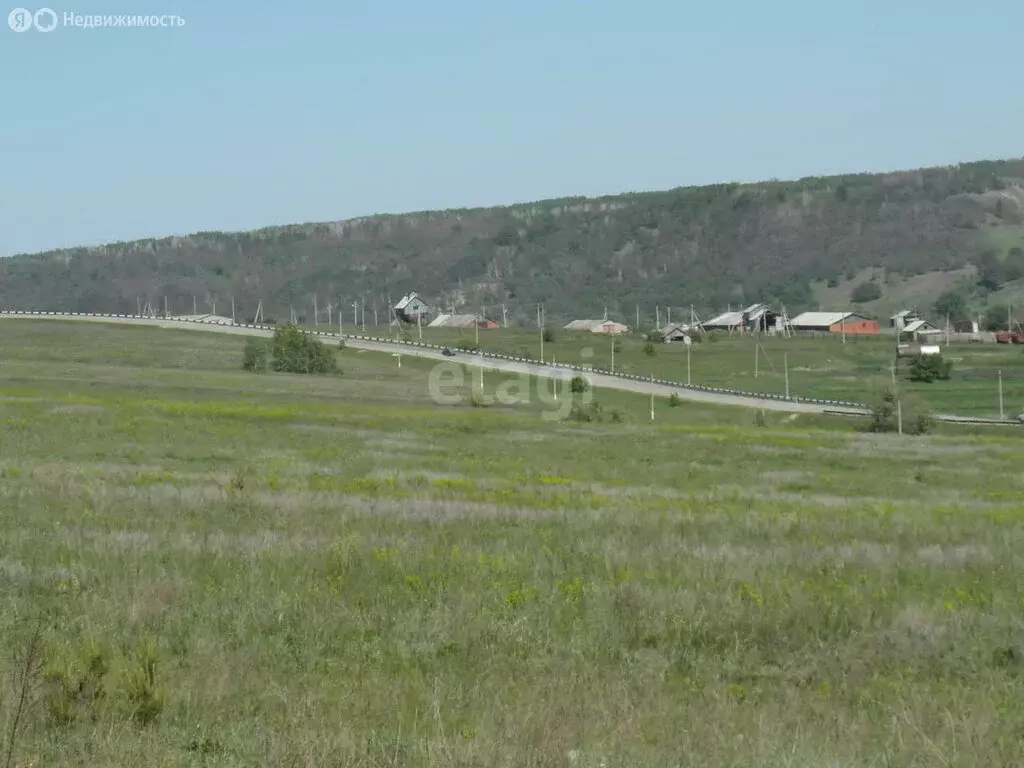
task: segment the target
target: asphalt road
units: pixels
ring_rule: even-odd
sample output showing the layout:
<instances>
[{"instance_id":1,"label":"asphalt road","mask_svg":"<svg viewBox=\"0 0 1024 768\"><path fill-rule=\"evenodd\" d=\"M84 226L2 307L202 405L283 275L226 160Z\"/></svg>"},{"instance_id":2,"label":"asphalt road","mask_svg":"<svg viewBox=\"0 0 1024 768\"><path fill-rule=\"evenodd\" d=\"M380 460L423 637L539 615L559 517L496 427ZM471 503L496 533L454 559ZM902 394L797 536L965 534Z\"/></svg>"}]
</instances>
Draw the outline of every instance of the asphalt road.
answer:
<instances>
[{"instance_id":1,"label":"asphalt road","mask_svg":"<svg viewBox=\"0 0 1024 768\"><path fill-rule=\"evenodd\" d=\"M852 415L866 415L866 411L853 408L828 407L812 403L781 401L687 389L593 373L588 373L590 381L594 388L612 389L662 397L667 397L674 393L681 399L719 405L734 406L797 413L843 412ZM366 341L345 336L346 347L392 354L396 352L406 355L446 362L454 361L469 366L483 366L488 370L542 377L571 376L567 370L543 365L517 362L462 352L452 358L443 356L439 351L394 343ZM152 326L161 328L223 333L238 335L270 337L273 331L244 327L159 319L127 317L92 317L84 316L0 314L2 320L20 319L69 321Z\"/></svg>"}]
</instances>

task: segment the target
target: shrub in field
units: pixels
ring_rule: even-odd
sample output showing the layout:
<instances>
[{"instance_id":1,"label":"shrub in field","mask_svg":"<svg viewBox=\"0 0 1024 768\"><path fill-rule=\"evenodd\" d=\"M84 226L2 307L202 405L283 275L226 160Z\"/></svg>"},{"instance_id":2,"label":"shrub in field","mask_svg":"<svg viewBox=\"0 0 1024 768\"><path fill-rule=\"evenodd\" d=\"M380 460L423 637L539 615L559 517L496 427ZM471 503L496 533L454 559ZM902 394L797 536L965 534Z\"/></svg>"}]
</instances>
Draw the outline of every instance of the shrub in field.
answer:
<instances>
[{"instance_id":1,"label":"shrub in field","mask_svg":"<svg viewBox=\"0 0 1024 768\"><path fill-rule=\"evenodd\" d=\"M872 417L866 431L880 433L898 431L901 410L903 432L909 434L925 434L931 431L934 425L934 419L928 410L915 398L899 393L891 387L886 387L878 397L872 409Z\"/></svg>"},{"instance_id":2,"label":"shrub in field","mask_svg":"<svg viewBox=\"0 0 1024 768\"><path fill-rule=\"evenodd\" d=\"M243 353L243 357L242 366L244 370L255 372L265 372L269 366L270 349L266 340L258 338L250 338L246 343Z\"/></svg>"},{"instance_id":3,"label":"shrub in field","mask_svg":"<svg viewBox=\"0 0 1024 768\"><path fill-rule=\"evenodd\" d=\"M941 354L934 355L918 355L911 364L911 381L931 383L937 380L949 380L953 365L952 361L945 360Z\"/></svg>"},{"instance_id":4,"label":"shrub in field","mask_svg":"<svg viewBox=\"0 0 1024 768\"><path fill-rule=\"evenodd\" d=\"M648 341L654 344L664 343L665 339L664 334L656 330L649 332L647 337Z\"/></svg>"},{"instance_id":5,"label":"shrub in field","mask_svg":"<svg viewBox=\"0 0 1024 768\"><path fill-rule=\"evenodd\" d=\"M653 342L649 340L644 343L643 350L648 356L652 356L656 354L656 350Z\"/></svg>"},{"instance_id":6,"label":"shrub in field","mask_svg":"<svg viewBox=\"0 0 1024 768\"><path fill-rule=\"evenodd\" d=\"M542 338L545 343L554 343L556 339L555 332L551 329L545 329L542 333Z\"/></svg>"},{"instance_id":7,"label":"shrub in field","mask_svg":"<svg viewBox=\"0 0 1024 768\"><path fill-rule=\"evenodd\" d=\"M677 393L672 393L669 398L668 403L669 407L675 408L681 406L681 400Z\"/></svg>"},{"instance_id":8,"label":"shrub in field","mask_svg":"<svg viewBox=\"0 0 1024 768\"><path fill-rule=\"evenodd\" d=\"M615 407L607 411L597 402L595 401L588 404L574 403L571 408L565 420L583 423L589 423L593 422L600 423L605 421L616 424L627 423L627 415Z\"/></svg>"},{"instance_id":9,"label":"shrub in field","mask_svg":"<svg viewBox=\"0 0 1024 768\"><path fill-rule=\"evenodd\" d=\"M275 331L271 347L271 361L270 366L274 371L290 373L319 374L333 373L337 371L337 362L332 352L323 342L308 334L302 332L297 326L289 324L278 327Z\"/></svg>"},{"instance_id":10,"label":"shrub in field","mask_svg":"<svg viewBox=\"0 0 1024 768\"><path fill-rule=\"evenodd\" d=\"M590 386L587 381L582 375L575 375L570 382L570 392L576 394L581 394L586 392Z\"/></svg>"}]
</instances>

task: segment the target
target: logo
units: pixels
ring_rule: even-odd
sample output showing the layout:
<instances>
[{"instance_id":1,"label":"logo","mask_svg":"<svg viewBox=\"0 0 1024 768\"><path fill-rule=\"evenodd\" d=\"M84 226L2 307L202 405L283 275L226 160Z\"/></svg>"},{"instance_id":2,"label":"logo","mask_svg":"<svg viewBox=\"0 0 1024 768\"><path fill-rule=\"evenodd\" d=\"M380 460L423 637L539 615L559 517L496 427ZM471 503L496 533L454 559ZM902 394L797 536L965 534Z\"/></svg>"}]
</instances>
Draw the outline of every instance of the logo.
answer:
<instances>
[{"instance_id":1,"label":"logo","mask_svg":"<svg viewBox=\"0 0 1024 768\"><path fill-rule=\"evenodd\" d=\"M87 29L104 28L171 28L184 26L185 20L179 16L167 14L160 15L94 14L76 14L65 11L61 17L51 8L43 8L33 12L24 8L16 8L8 14L8 25L15 32L25 32L33 28L41 32L50 32L58 27Z\"/></svg>"},{"instance_id":2,"label":"logo","mask_svg":"<svg viewBox=\"0 0 1024 768\"><path fill-rule=\"evenodd\" d=\"M52 9L42 8L34 13L24 8L16 8L8 14L8 25L14 32L25 32L34 27L41 32L48 32L54 30L58 23L57 15Z\"/></svg>"},{"instance_id":3,"label":"logo","mask_svg":"<svg viewBox=\"0 0 1024 768\"><path fill-rule=\"evenodd\" d=\"M15 8L9 13L8 20L9 27L16 32L23 32L29 30L33 25L33 15L31 11L23 8Z\"/></svg>"},{"instance_id":4,"label":"logo","mask_svg":"<svg viewBox=\"0 0 1024 768\"><path fill-rule=\"evenodd\" d=\"M48 8L44 8L39 10L34 14L33 19L36 28L41 32L47 32L51 31L56 27L58 22L56 13L52 10Z\"/></svg>"}]
</instances>

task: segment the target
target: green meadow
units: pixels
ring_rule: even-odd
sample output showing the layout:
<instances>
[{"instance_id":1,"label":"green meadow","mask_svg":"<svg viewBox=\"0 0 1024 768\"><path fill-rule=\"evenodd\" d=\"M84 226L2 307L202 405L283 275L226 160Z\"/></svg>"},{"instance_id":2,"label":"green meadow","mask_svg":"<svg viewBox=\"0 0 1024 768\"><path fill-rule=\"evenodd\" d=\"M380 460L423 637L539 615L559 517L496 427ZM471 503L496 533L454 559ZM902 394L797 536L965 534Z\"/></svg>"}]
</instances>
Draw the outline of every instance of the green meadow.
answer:
<instances>
[{"instance_id":1,"label":"green meadow","mask_svg":"<svg viewBox=\"0 0 1024 768\"><path fill-rule=\"evenodd\" d=\"M996 766L1019 762L1024 731L1024 482L1018 431L944 428L927 438L864 434L863 421L658 402L652 424L649 398L602 390L590 393L604 417L587 422L553 418L551 382L527 381L524 403L483 405L467 383L461 401L439 406L428 385L434 362L339 348L340 376L313 377L244 373L240 364L245 338L211 333L50 321L0 320L0 758L11 766L708 766ZM797 378L818 357L793 341L788 353L794 384L828 387L883 358L871 342L832 346L835 373ZM724 339L693 350L709 377L743 365L743 346ZM625 339L622 364L685 365L685 348L665 345L651 359ZM568 358L588 341L559 334L551 349ZM986 366L1020 349L964 349ZM484 393L501 384L500 374L484 372ZM764 344L777 367L782 341Z\"/></svg>"},{"instance_id":2,"label":"green meadow","mask_svg":"<svg viewBox=\"0 0 1024 768\"><path fill-rule=\"evenodd\" d=\"M877 392L892 381L895 346L893 336L861 337L848 336L845 342L838 336L762 337L759 351L752 336L713 334L711 342L692 345L689 356L681 343L654 345L653 354L646 353L643 338L628 335L615 340L614 367L615 371L697 385L779 394L785 394L787 367L791 396L870 403ZM1002 376L1004 414L1009 418L1024 410L1024 347L1017 345L955 343L943 351L955 363L951 380L926 384L909 382L908 360L898 362L896 377L901 388L914 393L937 413L988 418L999 418L999 380ZM472 347L478 343L482 351L540 360L541 354L540 331L519 329L465 330L423 328L423 341L435 344ZM607 371L613 367L612 338L590 333L572 333L552 328L554 340L544 343L544 360L593 366ZM390 329L369 325L366 334L387 337ZM417 328L405 329L404 338L419 340Z\"/></svg>"}]
</instances>

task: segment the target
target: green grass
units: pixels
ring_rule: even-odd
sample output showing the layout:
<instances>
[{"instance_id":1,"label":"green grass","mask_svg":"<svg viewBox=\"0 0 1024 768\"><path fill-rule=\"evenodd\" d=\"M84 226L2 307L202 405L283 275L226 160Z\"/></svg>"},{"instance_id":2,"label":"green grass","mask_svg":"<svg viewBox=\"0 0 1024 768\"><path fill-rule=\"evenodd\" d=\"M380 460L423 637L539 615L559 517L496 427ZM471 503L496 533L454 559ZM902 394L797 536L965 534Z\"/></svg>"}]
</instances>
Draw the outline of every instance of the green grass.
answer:
<instances>
[{"instance_id":1,"label":"green grass","mask_svg":"<svg viewBox=\"0 0 1024 768\"><path fill-rule=\"evenodd\" d=\"M711 343L693 345L689 359L690 381L697 385L779 394L785 394L785 365L789 366L790 394L800 397L865 402L873 398L873 392L890 381L895 347L891 335L869 338L848 337L844 345L840 337L769 337L761 340L762 350L755 359L754 338L720 335ZM999 370L1003 378L1004 412L1011 417L1024 408L1024 347L1017 345L952 344L944 353L956 363L951 381L919 384L907 380L905 363L898 370L903 388L916 394L936 412L990 418L999 417ZM687 381L687 350L682 344L656 345L654 356L645 354L641 338L622 337L615 355L615 370L683 383ZM612 365L611 337L555 331L555 342L544 344L544 359L610 369ZM500 329L479 332L480 347L485 351L540 359L540 333L516 329ZM432 344L471 345L477 340L473 330L424 329L423 340ZM387 336L387 329L382 326L378 335ZM419 338L414 328L409 338Z\"/></svg>"},{"instance_id":2,"label":"green grass","mask_svg":"<svg viewBox=\"0 0 1024 768\"><path fill-rule=\"evenodd\" d=\"M238 368L244 339L201 333L21 320L0 325L0 667L8 667L41 617L43 673L17 747L17 765L728 766L1007 765L1018 759L1024 732L1024 576L1019 435L994 432L917 438L860 435L855 421L768 414L768 427L754 427L751 411L658 403L658 420L647 422L648 398L598 392L599 401L626 414L626 423L574 424L540 418L546 406L438 406L427 391L428 362L343 350L340 377L245 375ZM4 687L0 724L9 723L14 696Z\"/></svg>"}]
</instances>

